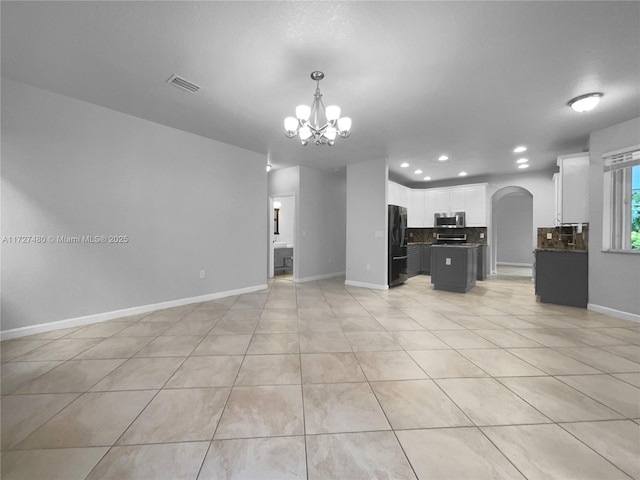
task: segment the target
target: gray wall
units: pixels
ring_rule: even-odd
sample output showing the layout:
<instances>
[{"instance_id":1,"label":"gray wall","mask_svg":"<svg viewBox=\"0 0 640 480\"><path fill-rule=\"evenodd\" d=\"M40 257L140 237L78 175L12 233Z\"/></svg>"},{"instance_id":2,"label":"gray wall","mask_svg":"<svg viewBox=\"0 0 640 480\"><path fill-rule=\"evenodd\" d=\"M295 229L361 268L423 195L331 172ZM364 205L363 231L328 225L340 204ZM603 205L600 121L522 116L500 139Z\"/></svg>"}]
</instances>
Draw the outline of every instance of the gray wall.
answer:
<instances>
[{"instance_id":1,"label":"gray wall","mask_svg":"<svg viewBox=\"0 0 640 480\"><path fill-rule=\"evenodd\" d=\"M530 234L528 248L532 251L537 247L537 227L553 226L555 215L555 188L553 180L553 170L545 170L543 171L532 171L525 174L520 173L508 175L482 177L479 181L488 183L487 196L488 200L487 211L491 214L488 222L489 252L489 263L491 273L496 273L497 254L497 230L495 229L496 205L494 205L495 200L501 198L505 193L515 190L524 189L532 195L532 202L533 210L531 224L532 229Z\"/></svg>"},{"instance_id":2,"label":"gray wall","mask_svg":"<svg viewBox=\"0 0 640 480\"><path fill-rule=\"evenodd\" d=\"M294 281L302 281L342 274L345 270L346 204L346 181L343 177L329 174L307 167L290 167L284 169L274 170L269 173L269 195L295 194L295 224Z\"/></svg>"},{"instance_id":3,"label":"gray wall","mask_svg":"<svg viewBox=\"0 0 640 480\"><path fill-rule=\"evenodd\" d=\"M503 197L497 202L496 223L493 227L497 229L497 262L507 264L533 265L533 249L531 244L533 215L533 208L532 195L521 193L512 193Z\"/></svg>"},{"instance_id":4,"label":"gray wall","mask_svg":"<svg viewBox=\"0 0 640 480\"><path fill-rule=\"evenodd\" d=\"M347 170L347 202L346 283L353 285L368 286L375 288L386 289L388 284L387 269L387 196L388 166L385 159L380 159L348 165Z\"/></svg>"},{"instance_id":5,"label":"gray wall","mask_svg":"<svg viewBox=\"0 0 640 480\"><path fill-rule=\"evenodd\" d=\"M255 153L2 78L2 235L128 235L128 244L2 244L2 326L4 330L220 292L259 286L266 283L265 205L267 196L266 158ZM206 279L199 279L200 270L206 270Z\"/></svg>"},{"instance_id":6,"label":"gray wall","mask_svg":"<svg viewBox=\"0 0 640 480\"><path fill-rule=\"evenodd\" d=\"M602 252L603 184L603 154L618 149L640 144L640 116L623 123L592 133L590 137L589 203L589 307L601 310L609 309L624 313L640 322L640 299L638 292L640 281L640 254Z\"/></svg>"},{"instance_id":7,"label":"gray wall","mask_svg":"<svg viewBox=\"0 0 640 480\"><path fill-rule=\"evenodd\" d=\"M300 204L299 238L302 248L299 258L299 279L304 281L318 277L343 274L345 272L346 254L346 179L340 176L324 173L308 167L300 167Z\"/></svg>"}]
</instances>

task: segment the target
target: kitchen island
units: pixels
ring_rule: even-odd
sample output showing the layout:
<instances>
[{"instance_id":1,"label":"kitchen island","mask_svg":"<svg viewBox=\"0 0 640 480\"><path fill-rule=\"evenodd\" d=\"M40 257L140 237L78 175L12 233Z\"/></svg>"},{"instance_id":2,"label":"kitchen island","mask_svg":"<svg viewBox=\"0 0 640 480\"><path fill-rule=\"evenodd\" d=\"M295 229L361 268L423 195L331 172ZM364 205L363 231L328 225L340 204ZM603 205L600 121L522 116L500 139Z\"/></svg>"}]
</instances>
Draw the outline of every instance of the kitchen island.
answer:
<instances>
[{"instance_id":1,"label":"kitchen island","mask_svg":"<svg viewBox=\"0 0 640 480\"><path fill-rule=\"evenodd\" d=\"M448 245L431 245L431 281L435 289L461 293L465 293L474 287L476 283L478 263L478 244L464 244Z\"/></svg>"}]
</instances>

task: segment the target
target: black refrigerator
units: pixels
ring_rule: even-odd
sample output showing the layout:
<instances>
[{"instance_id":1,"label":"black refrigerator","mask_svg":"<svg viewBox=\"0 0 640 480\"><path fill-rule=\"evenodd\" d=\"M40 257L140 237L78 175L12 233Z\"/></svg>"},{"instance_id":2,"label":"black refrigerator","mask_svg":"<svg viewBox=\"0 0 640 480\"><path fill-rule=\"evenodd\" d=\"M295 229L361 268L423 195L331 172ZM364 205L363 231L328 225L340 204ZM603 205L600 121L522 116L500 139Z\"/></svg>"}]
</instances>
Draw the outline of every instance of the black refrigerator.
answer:
<instances>
[{"instance_id":1,"label":"black refrigerator","mask_svg":"<svg viewBox=\"0 0 640 480\"><path fill-rule=\"evenodd\" d=\"M407 208L394 205L388 205L388 256L388 282L389 286L397 285L404 283L407 278Z\"/></svg>"}]
</instances>

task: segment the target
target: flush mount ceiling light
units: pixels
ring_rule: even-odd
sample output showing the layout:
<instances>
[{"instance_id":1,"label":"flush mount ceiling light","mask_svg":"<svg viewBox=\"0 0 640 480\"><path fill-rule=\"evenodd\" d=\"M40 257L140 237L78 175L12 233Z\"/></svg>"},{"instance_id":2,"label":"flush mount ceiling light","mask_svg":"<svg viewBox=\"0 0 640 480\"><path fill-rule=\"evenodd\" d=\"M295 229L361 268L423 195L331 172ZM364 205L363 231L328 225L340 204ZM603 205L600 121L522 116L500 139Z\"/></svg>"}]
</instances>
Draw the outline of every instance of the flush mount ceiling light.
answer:
<instances>
[{"instance_id":1,"label":"flush mount ceiling light","mask_svg":"<svg viewBox=\"0 0 640 480\"><path fill-rule=\"evenodd\" d=\"M529 168L529 164L523 163L525 164L521 164L517 167L520 169L524 169Z\"/></svg>"},{"instance_id":2,"label":"flush mount ceiling light","mask_svg":"<svg viewBox=\"0 0 640 480\"><path fill-rule=\"evenodd\" d=\"M583 95L574 98L567 103L574 111L579 112L587 112L595 108L599 102L601 97L603 97L603 93L591 93Z\"/></svg>"},{"instance_id":3,"label":"flush mount ceiling light","mask_svg":"<svg viewBox=\"0 0 640 480\"><path fill-rule=\"evenodd\" d=\"M467 172L463 171L459 173L458 176L467 176Z\"/></svg>"},{"instance_id":4,"label":"flush mount ceiling light","mask_svg":"<svg viewBox=\"0 0 640 480\"><path fill-rule=\"evenodd\" d=\"M516 161L517 164L523 164L528 162L528 159L526 158L521 158Z\"/></svg>"},{"instance_id":5,"label":"flush mount ceiling light","mask_svg":"<svg viewBox=\"0 0 640 480\"><path fill-rule=\"evenodd\" d=\"M425 176L423 180L426 181L432 180L431 179L431 177L429 176Z\"/></svg>"},{"instance_id":6,"label":"flush mount ceiling light","mask_svg":"<svg viewBox=\"0 0 640 480\"><path fill-rule=\"evenodd\" d=\"M446 155L441 155L438 159L438 161L443 162L445 162L449 160L449 157Z\"/></svg>"},{"instance_id":7,"label":"flush mount ceiling light","mask_svg":"<svg viewBox=\"0 0 640 480\"><path fill-rule=\"evenodd\" d=\"M406 168L410 166L409 163L405 162L401 164L400 167L402 168Z\"/></svg>"},{"instance_id":8,"label":"flush mount ceiling light","mask_svg":"<svg viewBox=\"0 0 640 480\"><path fill-rule=\"evenodd\" d=\"M270 171L272 167L270 164L267 164L266 167L266 172L270 172Z\"/></svg>"},{"instance_id":9,"label":"flush mount ceiling light","mask_svg":"<svg viewBox=\"0 0 640 480\"><path fill-rule=\"evenodd\" d=\"M418 169L414 171L414 174L421 174L423 173L422 170Z\"/></svg>"},{"instance_id":10,"label":"flush mount ceiling light","mask_svg":"<svg viewBox=\"0 0 640 480\"><path fill-rule=\"evenodd\" d=\"M337 134L344 139L350 135L352 122L350 117L340 117L341 110L339 106L331 105L325 108L319 87L319 83L324 77L324 73L320 71L315 71L310 74L312 80L316 81L316 89L312 106L300 105L296 106L296 117L286 117L284 121L284 130L287 137L292 138L298 135L303 146L310 141L317 145L334 145ZM321 123L324 119L325 123Z\"/></svg>"},{"instance_id":11,"label":"flush mount ceiling light","mask_svg":"<svg viewBox=\"0 0 640 480\"><path fill-rule=\"evenodd\" d=\"M521 153L526 151L527 149L527 147L525 146L518 146L512 151L515 153Z\"/></svg>"}]
</instances>

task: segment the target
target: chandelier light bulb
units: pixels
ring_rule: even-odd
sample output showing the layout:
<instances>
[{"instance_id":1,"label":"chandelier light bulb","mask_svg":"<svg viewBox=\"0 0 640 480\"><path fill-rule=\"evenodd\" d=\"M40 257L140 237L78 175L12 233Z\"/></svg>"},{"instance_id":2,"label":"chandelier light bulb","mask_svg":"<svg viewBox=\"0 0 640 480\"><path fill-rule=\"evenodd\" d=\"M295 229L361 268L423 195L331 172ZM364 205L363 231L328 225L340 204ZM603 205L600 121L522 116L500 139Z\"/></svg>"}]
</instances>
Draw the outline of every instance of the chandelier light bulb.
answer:
<instances>
[{"instance_id":1,"label":"chandelier light bulb","mask_svg":"<svg viewBox=\"0 0 640 480\"><path fill-rule=\"evenodd\" d=\"M583 112L587 112L595 108L599 104L600 98L604 95L601 93L590 93L583 95L579 96L569 101L568 104L573 110L580 113Z\"/></svg>"},{"instance_id":2,"label":"chandelier light bulb","mask_svg":"<svg viewBox=\"0 0 640 480\"><path fill-rule=\"evenodd\" d=\"M284 121L284 129L288 136L294 136L299 123L297 119L296 118L289 116L291 117L286 117Z\"/></svg>"},{"instance_id":3,"label":"chandelier light bulb","mask_svg":"<svg viewBox=\"0 0 640 480\"><path fill-rule=\"evenodd\" d=\"M300 127L299 133L298 133L301 140L306 140L312 136L312 133L310 128L308 127L302 127L301 129Z\"/></svg>"},{"instance_id":4,"label":"chandelier light bulb","mask_svg":"<svg viewBox=\"0 0 640 480\"><path fill-rule=\"evenodd\" d=\"M351 130L352 122L351 118L349 117L341 117L343 118L339 118L337 123L339 132L342 137L345 137L349 135Z\"/></svg>"},{"instance_id":5,"label":"chandelier light bulb","mask_svg":"<svg viewBox=\"0 0 640 480\"><path fill-rule=\"evenodd\" d=\"M326 115L327 121L332 122L336 121L339 119L341 111L340 107L335 105L331 105L326 108Z\"/></svg>"},{"instance_id":6,"label":"chandelier light bulb","mask_svg":"<svg viewBox=\"0 0 640 480\"><path fill-rule=\"evenodd\" d=\"M311 109L309 106L305 105L298 105L296 108L296 116L298 120L304 121L308 121L310 117Z\"/></svg>"},{"instance_id":7,"label":"chandelier light bulb","mask_svg":"<svg viewBox=\"0 0 640 480\"><path fill-rule=\"evenodd\" d=\"M317 145L334 145L337 136L345 138L351 134L352 120L348 117L340 117L341 113L340 106L334 105L324 106L318 82L324 78L324 73L320 71L313 71L310 78L316 82L316 88L312 105L298 105L295 110L296 117L287 117L284 121L284 132L287 137L292 138L298 135L303 145L307 145L310 141ZM326 123L319 124L320 119L326 119Z\"/></svg>"}]
</instances>

